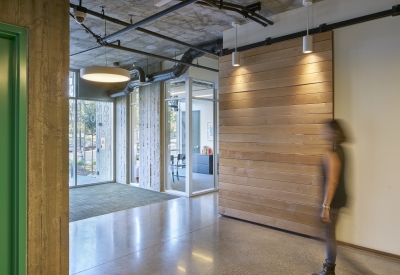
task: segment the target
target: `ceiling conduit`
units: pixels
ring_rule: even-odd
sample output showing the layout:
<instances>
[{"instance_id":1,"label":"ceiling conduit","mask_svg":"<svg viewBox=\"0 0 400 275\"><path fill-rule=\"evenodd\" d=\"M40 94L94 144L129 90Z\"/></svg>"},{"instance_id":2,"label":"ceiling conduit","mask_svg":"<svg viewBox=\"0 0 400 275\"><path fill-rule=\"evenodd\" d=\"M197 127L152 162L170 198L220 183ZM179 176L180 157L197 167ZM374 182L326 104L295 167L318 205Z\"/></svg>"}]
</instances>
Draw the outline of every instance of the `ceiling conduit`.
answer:
<instances>
[{"instance_id":1,"label":"ceiling conduit","mask_svg":"<svg viewBox=\"0 0 400 275\"><path fill-rule=\"evenodd\" d=\"M110 97L114 98L128 95L132 92L134 88L139 86L168 80L180 77L187 71L190 66L182 63L173 68L154 73L147 75L145 84L136 77L129 82L124 90L120 91L111 91L108 93ZM191 48L184 53L181 60L187 63L191 63L197 58L204 56L205 54L204 52ZM218 39L218 40L210 42L205 43L197 46L207 50L216 53L221 51L223 42L222 39Z\"/></svg>"}]
</instances>

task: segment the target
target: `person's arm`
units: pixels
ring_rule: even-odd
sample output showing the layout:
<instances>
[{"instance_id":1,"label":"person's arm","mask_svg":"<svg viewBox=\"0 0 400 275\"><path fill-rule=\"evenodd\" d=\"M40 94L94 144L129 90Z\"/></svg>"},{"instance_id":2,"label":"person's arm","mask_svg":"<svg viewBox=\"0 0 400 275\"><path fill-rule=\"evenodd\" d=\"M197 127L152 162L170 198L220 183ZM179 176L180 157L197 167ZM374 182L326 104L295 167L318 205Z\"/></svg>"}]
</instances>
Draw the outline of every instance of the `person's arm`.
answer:
<instances>
[{"instance_id":1,"label":"person's arm","mask_svg":"<svg viewBox=\"0 0 400 275\"><path fill-rule=\"evenodd\" d=\"M327 175L325 185L324 203L328 207L330 207L331 203L336 191L339 181L340 174L341 168L341 163L338 154L334 152L327 153L325 161L327 162ZM329 208L322 208L321 218L324 223L330 223L331 221L329 215Z\"/></svg>"}]
</instances>

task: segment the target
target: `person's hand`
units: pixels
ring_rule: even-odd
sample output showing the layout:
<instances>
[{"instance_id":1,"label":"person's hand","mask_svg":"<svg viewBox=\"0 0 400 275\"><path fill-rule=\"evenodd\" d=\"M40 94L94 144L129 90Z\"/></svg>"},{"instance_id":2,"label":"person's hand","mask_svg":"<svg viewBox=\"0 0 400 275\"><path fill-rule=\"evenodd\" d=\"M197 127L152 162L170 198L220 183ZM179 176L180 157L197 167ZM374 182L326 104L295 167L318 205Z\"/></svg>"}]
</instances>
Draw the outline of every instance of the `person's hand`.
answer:
<instances>
[{"instance_id":1,"label":"person's hand","mask_svg":"<svg viewBox=\"0 0 400 275\"><path fill-rule=\"evenodd\" d=\"M330 216L330 214L329 209L323 208L322 211L321 215L321 219L323 223L331 223Z\"/></svg>"}]
</instances>

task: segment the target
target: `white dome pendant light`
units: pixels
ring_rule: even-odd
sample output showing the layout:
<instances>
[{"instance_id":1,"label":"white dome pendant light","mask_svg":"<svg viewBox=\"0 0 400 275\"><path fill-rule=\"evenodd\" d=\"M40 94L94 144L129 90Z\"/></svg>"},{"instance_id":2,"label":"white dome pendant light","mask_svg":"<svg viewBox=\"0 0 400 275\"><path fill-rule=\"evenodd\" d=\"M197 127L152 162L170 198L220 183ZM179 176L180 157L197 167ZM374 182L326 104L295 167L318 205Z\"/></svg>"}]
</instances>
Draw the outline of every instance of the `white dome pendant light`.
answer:
<instances>
[{"instance_id":1,"label":"white dome pendant light","mask_svg":"<svg viewBox=\"0 0 400 275\"><path fill-rule=\"evenodd\" d=\"M306 6L307 10L307 35L303 37L303 53L307 53L306 54L314 52L313 51L313 36L309 35L309 5L310 7L313 3L312 0L303 0L303 6Z\"/></svg>"},{"instance_id":2,"label":"white dome pendant light","mask_svg":"<svg viewBox=\"0 0 400 275\"><path fill-rule=\"evenodd\" d=\"M237 52L237 28L240 24L240 22L238 21L234 21L233 23L232 21L232 26L235 27L236 34L235 37L235 50L232 54L232 66L236 66L234 67L240 66L240 54L241 53Z\"/></svg>"},{"instance_id":3,"label":"white dome pendant light","mask_svg":"<svg viewBox=\"0 0 400 275\"><path fill-rule=\"evenodd\" d=\"M96 82L108 83L112 83L125 82L131 80L130 72L125 69L117 67L107 67L107 46L104 46L105 66L93 66L80 69L80 75L83 79ZM105 21L105 37L106 35L106 25L107 21ZM102 11L104 15L104 6Z\"/></svg>"}]
</instances>

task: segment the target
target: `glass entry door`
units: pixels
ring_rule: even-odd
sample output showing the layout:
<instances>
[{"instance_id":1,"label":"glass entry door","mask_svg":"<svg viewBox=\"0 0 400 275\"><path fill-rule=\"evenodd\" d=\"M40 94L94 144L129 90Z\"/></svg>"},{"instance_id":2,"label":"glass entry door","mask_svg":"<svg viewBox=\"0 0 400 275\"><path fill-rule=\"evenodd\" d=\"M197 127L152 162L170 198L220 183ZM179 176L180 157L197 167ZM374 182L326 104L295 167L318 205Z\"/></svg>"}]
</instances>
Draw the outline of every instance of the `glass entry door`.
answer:
<instances>
[{"instance_id":1,"label":"glass entry door","mask_svg":"<svg viewBox=\"0 0 400 275\"><path fill-rule=\"evenodd\" d=\"M77 99L74 85L76 77L75 73L71 71L70 78L70 96L69 105L70 109L69 138L69 187L91 184L107 182L113 181L113 150L114 146L113 133L113 102L103 102Z\"/></svg>"},{"instance_id":2,"label":"glass entry door","mask_svg":"<svg viewBox=\"0 0 400 275\"><path fill-rule=\"evenodd\" d=\"M166 192L178 192L182 195L188 196L192 196L217 190L217 156L214 152L217 142L215 137L216 127L216 110L217 106L216 95L213 83L187 78L170 81L165 87L165 115L166 119L165 124L165 188Z\"/></svg>"}]
</instances>

